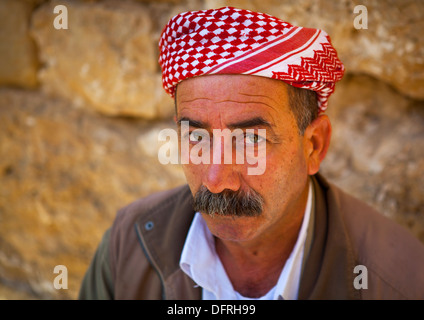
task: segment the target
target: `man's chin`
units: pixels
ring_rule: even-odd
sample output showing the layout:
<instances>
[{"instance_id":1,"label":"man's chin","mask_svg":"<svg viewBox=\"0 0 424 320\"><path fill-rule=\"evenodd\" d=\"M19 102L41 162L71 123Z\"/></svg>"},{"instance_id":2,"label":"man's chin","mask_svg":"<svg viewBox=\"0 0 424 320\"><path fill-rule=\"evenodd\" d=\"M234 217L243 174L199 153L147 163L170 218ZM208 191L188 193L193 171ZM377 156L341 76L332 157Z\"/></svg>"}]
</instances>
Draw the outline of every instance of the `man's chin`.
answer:
<instances>
[{"instance_id":1,"label":"man's chin","mask_svg":"<svg viewBox=\"0 0 424 320\"><path fill-rule=\"evenodd\" d=\"M260 224L259 217L257 216L224 215L216 214L211 215L201 213L211 233L216 237L222 240L235 241L247 241L253 239L257 234L258 228Z\"/></svg>"}]
</instances>

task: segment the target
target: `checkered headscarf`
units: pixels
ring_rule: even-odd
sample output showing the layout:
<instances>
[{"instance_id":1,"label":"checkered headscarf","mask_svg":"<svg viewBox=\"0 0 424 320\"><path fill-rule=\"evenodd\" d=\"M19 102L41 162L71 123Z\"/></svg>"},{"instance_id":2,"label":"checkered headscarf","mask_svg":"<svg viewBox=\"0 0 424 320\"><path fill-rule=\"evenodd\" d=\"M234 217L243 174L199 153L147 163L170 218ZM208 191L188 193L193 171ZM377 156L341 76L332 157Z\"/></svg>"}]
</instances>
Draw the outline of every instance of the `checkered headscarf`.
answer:
<instances>
[{"instance_id":1,"label":"checkered headscarf","mask_svg":"<svg viewBox=\"0 0 424 320\"><path fill-rule=\"evenodd\" d=\"M176 85L182 80L196 76L211 74L242 74L262 76L281 80L293 86L317 91L319 112L325 111L329 96L334 92L335 82L342 78L344 71L344 67L331 43L330 37L322 30L294 26L275 17L269 15L231 7L224 7L219 9L184 12L172 18L164 28L159 43L160 54L159 61L162 68L162 77L164 89L173 97Z\"/></svg>"}]
</instances>

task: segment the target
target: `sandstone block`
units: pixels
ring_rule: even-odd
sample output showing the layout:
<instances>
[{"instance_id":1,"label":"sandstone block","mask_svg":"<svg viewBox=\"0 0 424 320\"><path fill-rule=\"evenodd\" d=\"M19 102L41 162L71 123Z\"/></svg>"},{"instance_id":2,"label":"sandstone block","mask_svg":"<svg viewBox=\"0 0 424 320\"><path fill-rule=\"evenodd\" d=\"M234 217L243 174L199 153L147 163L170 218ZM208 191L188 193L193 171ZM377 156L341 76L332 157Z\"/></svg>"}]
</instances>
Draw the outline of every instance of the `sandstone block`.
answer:
<instances>
[{"instance_id":1,"label":"sandstone block","mask_svg":"<svg viewBox=\"0 0 424 320\"><path fill-rule=\"evenodd\" d=\"M33 39L29 36L29 24L33 5L30 1L16 0L2 0L0 3L0 85L8 85L29 88L34 88L37 84L37 72L38 66L37 53Z\"/></svg>"},{"instance_id":2,"label":"sandstone block","mask_svg":"<svg viewBox=\"0 0 424 320\"><path fill-rule=\"evenodd\" d=\"M383 214L395 220L411 230L417 238L424 242L424 222L423 215L424 201L422 196L424 192L424 178L422 174L424 167L424 104L405 97L395 91L385 83L367 76L349 76L344 79L330 100L327 113L332 121L333 134L329 152L321 167L321 171L334 183L374 207Z\"/></svg>"},{"instance_id":3,"label":"sandstone block","mask_svg":"<svg viewBox=\"0 0 424 320\"><path fill-rule=\"evenodd\" d=\"M151 20L147 7L141 4L129 1L82 2L78 1L52 1L40 7L34 14L31 29L40 51L40 57L44 66L40 71L39 76L43 88L49 93L58 94L106 115L140 117L149 119L169 116L172 112L172 100L163 92L158 62L157 39L152 36ZM54 20L61 12L54 14L53 9L59 4L67 7L68 21L68 29L55 29Z\"/></svg>"},{"instance_id":4,"label":"sandstone block","mask_svg":"<svg viewBox=\"0 0 424 320\"><path fill-rule=\"evenodd\" d=\"M161 165L154 151L149 153L141 146L145 141L152 147L159 143L154 133L155 128L171 127L168 121L151 123L143 120L117 119L86 112L84 108L74 108L67 100L51 98L43 93L0 89L0 267L0 297L8 292L1 287L13 288L25 297L49 299L72 299L76 298L82 278L104 231L110 226L118 209L138 198L153 192L170 188L185 183L181 171L177 167ZM68 271L68 290L58 290L53 287L55 265L65 265Z\"/></svg>"}]
</instances>

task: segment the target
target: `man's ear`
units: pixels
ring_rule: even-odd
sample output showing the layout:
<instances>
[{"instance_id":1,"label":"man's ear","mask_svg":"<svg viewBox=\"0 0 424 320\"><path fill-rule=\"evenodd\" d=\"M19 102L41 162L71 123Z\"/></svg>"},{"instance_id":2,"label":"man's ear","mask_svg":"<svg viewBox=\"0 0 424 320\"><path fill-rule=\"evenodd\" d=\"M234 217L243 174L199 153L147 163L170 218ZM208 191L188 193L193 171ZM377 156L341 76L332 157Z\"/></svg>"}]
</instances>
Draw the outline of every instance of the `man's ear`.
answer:
<instances>
[{"instance_id":1,"label":"man's ear","mask_svg":"<svg viewBox=\"0 0 424 320\"><path fill-rule=\"evenodd\" d=\"M328 115L319 115L305 130L303 139L304 143L304 148L308 169L308 174L311 175L317 173L320 167L320 164L325 157L329 147L330 143L332 130L330 121Z\"/></svg>"}]
</instances>

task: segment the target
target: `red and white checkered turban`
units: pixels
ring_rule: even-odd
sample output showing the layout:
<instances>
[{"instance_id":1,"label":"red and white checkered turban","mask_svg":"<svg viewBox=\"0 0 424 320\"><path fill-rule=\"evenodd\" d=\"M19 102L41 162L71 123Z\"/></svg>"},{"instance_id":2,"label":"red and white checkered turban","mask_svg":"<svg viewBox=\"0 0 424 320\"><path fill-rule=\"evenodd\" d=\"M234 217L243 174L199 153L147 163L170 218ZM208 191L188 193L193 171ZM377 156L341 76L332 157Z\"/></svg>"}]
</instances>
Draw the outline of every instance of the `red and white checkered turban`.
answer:
<instances>
[{"instance_id":1,"label":"red and white checkered turban","mask_svg":"<svg viewBox=\"0 0 424 320\"><path fill-rule=\"evenodd\" d=\"M163 30L159 43L160 54L159 61L162 68L162 77L164 89L173 97L177 84L185 79L201 75L224 74L241 74L262 76L281 80L293 86L317 91L319 112L325 111L329 96L334 92L335 82L342 78L344 71L344 67L331 43L330 37L323 30L294 26L275 17L269 15L231 7L224 7L219 9L185 12L177 15L171 19Z\"/></svg>"}]
</instances>

